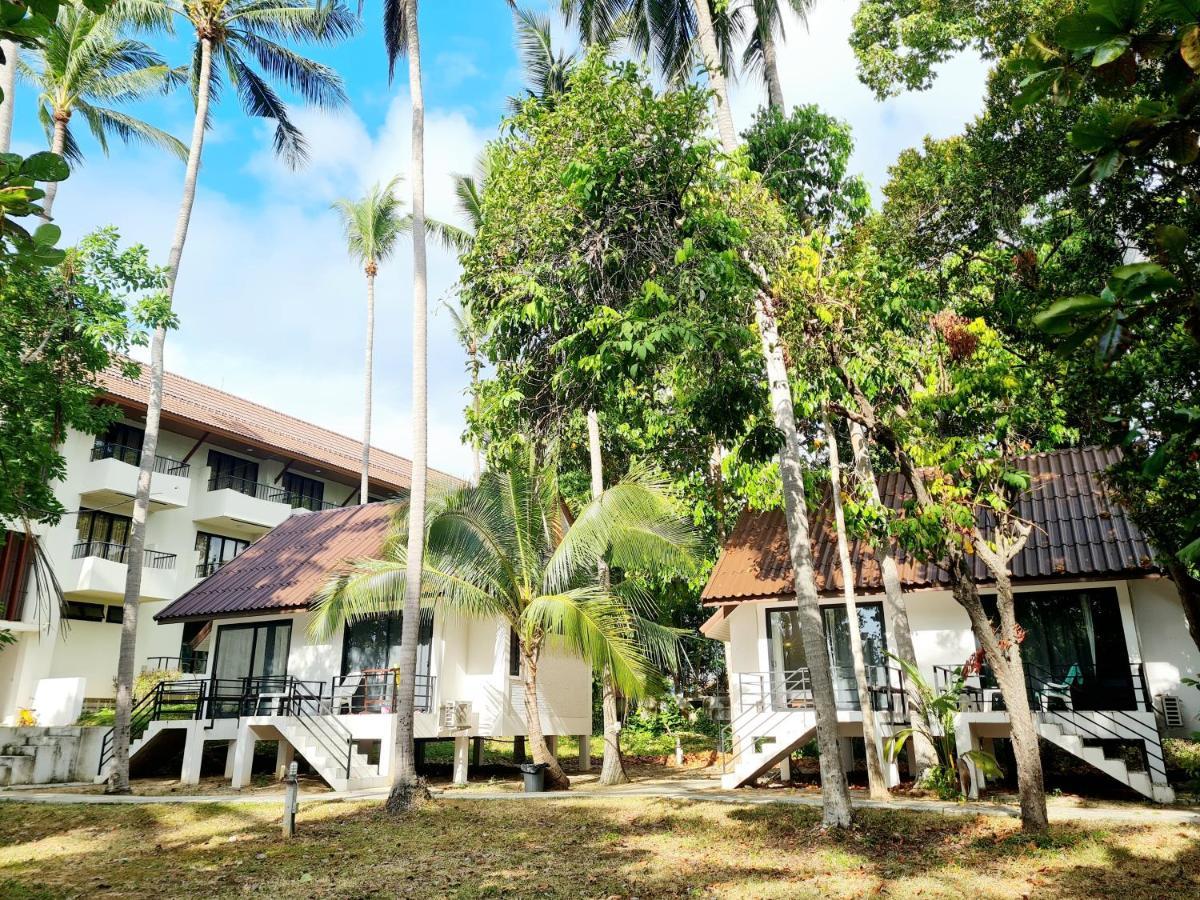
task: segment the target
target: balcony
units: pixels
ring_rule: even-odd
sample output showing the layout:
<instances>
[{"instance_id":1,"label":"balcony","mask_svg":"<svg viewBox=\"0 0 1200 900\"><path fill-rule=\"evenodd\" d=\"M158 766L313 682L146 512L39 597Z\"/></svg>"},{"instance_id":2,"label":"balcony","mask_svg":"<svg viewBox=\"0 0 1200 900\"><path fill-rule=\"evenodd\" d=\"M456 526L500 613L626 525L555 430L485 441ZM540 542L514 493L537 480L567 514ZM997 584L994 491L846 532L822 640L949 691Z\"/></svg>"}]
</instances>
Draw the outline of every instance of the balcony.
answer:
<instances>
[{"instance_id":1,"label":"balcony","mask_svg":"<svg viewBox=\"0 0 1200 900\"><path fill-rule=\"evenodd\" d=\"M287 519L295 508L317 511L336 508L335 504L296 494L277 485L253 481L235 476L219 474L210 478L207 492L195 505L194 521L199 525L233 532L234 534L256 536L277 526Z\"/></svg>"},{"instance_id":2,"label":"balcony","mask_svg":"<svg viewBox=\"0 0 1200 900\"><path fill-rule=\"evenodd\" d=\"M129 548L121 544L95 541L79 542L73 547L71 564L63 572L62 587L65 594L73 597L118 600L124 597ZM141 592L142 599L163 600L173 599L178 595L176 555L147 549L144 553Z\"/></svg>"},{"instance_id":3,"label":"balcony","mask_svg":"<svg viewBox=\"0 0 1200 900\"><path fill-rule=\"evenodd\" d=\"M80 496L82 505L126 514L131 510L136 490L141 450L136 448L106 442L96 444L91 451L91 460L83 470L80 479ZM190 488L190 467L187 463L161 456L156 456L151 487L150 510L186 507L188 503Z\"/></svg>"}]
</instances>

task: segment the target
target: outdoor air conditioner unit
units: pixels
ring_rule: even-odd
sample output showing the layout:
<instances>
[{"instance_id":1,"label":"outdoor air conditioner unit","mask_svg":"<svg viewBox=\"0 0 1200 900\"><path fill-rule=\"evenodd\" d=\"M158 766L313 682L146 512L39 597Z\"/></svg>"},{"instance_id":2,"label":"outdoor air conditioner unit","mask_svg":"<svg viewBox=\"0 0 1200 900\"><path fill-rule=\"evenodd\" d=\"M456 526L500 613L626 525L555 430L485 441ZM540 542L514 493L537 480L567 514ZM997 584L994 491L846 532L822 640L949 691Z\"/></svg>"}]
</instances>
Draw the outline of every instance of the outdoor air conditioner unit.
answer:
<instances>
[{"instance_id":1,"label":"outdoor air conditioner unit","mask_svg":"<svg viewBox=\"0 0 1200 900\"><path fill-rule=\"evenodd\" d=\"M443 703L440 708L440 725L443 730L460 730L470 728L471 710L471 701L454 701Z\"/></svg>"},{"instance_id":2,"label":"outdoor air conditioner unit","mask_svg":"<svg viewBox=\"0 0 1200 900\"><path fill-rule=\"evenodd\" d=\"M1165 728L1170 731L1183 729L1185 724L1185 715L1183 706L1179 697L1167 694L1159 695Z\"/></svg>"}]
</instances>

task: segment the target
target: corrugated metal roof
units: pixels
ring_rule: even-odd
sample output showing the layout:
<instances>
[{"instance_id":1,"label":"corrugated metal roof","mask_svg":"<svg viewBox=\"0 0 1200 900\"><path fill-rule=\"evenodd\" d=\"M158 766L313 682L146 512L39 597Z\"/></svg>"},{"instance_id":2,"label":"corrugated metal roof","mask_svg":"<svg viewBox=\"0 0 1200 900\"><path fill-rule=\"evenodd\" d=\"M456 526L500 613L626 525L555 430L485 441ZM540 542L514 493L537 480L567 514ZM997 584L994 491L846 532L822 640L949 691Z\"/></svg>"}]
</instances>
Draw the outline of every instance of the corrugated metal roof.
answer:
<instances>
[{"instance_id":1,"label":"corrugated metal roof","mask_svg":"<svg viewBox=\"0 0 1200 900\"><path fill-rule=\"evenodd\" d=\"M1032 536L1010 567L1015 581L1133 576L1153 571L1153 551L1139 529L1129 520L1103 482L1102 473L1120 458L1119 450L1084 448L1037 454L1020 459L1017 466L1031 474L1031 488L1018 500L1017 513L1035 526ZM744 512L730 537L701 597L706 604L789 595L794 589L786 523L781 509L767 512ZM814 565L818 589L824 593L839 593L843 588L831 506L828 495L812 517ZM857 591L868 593L882 591L881 572L871 547L856 539L850 546ZM902 553L897 556L903 585L909 589L949 585L949 575L942 567L909 559ZM897 509L909 493L898 472L880 475L880 491L885 504ZM974 560L975 578L982 583L989 579L982 562Z\"/></svg>"},{"instance_id":2,"label":"corrugated metal roof","mask_svg":"<svg viewBox=\"0 0 1200 900\"><path fill-rule=\"evenodd\" d=\"M182 595L156 616L158 621L174 621L266 612L304 609L329 575L351 559L376 556L382 547L398 504L391 502L380 502L315 513L297 514L263 537L198 585Z\"/></svg>"},{"instance_id":3,"label":"corrugated metal roof","mask_svg":"<svg viewBox=\"0 0 1200 900\"><path fill-rule=\"evenodd\" d=\"M361 464L362 442L173 373L165 372L163 386L163 415L189 422L203 430L222 433L324 465L337 468L357 478ZM149 393L149 367L143 365L137 381L122 377L119 366L115 364L100 374L99 383L107 398L134 404L144 410ZM396 491L410 488L412 467L408 459L372 446L370 457L370 479ZM453 476L430 468L431 481L450 488L463 483Z\"/></svg>"}]
</instances>

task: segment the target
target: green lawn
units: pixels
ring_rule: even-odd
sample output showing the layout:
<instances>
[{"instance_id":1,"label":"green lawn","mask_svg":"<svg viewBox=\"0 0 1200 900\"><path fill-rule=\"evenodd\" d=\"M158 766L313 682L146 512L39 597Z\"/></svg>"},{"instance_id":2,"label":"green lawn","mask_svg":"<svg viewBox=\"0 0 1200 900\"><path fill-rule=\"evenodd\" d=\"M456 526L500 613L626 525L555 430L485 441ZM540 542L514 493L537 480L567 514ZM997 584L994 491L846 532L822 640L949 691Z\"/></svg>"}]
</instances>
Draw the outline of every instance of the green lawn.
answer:
<instances>
[{"instance_id":1,"label":"green lawn","mask_svg":"<svg viewBox=\"0 0 1200 900\"><path fill-rule=\"evenodd\" d=\"M1200 829L1188 826L1059 826L1041 843L1023 839L1012 820L997 818L944 818L932 814L864 812L848 834L823 834L816 809L781 806L748 807L660 800L576 797L551 801L436 801L400 821L389 818L374 804L304 803L297 839L286 844L279 838L277 806L227 803L125 807L4 805L0 810L0 897L11 898L95 896L150 897L181 896L364 897L684 897L1059 897L1182 898L1200 896Z\"/></svg>"}]
</instances>

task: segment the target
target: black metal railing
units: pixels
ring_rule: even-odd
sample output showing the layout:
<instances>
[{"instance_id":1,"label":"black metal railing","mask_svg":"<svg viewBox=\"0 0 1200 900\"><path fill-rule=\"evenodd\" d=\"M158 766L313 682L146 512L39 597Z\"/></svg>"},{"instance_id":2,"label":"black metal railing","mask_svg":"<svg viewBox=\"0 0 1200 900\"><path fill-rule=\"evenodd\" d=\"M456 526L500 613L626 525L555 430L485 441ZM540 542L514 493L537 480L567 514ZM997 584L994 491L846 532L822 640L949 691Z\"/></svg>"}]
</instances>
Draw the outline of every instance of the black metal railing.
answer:
<instances>
[{"instance_id":1,"label":"black metal railing","mask_svg":"<svg viewBox=\"0 0 1200 900\"><path fill-rule=\"evenodd\" d=\"M349 779L351 773L354 749L354 740L352 734L335 716L326 714L326 699L320 694L323 684L319 683L318 692L314 694L306 682L294 681L291 686L285 713L300 723L326 755L343 769L345 778Z\"/></svg>"},{"instance_id":2,"label":"black metal railing","mask_svg":"<svg viewBox=\"0 0 1200 900\"><path fill-rule=\"evenodd\" d=\"M281 486L259 482L236 476L221 474L215 474L210 477L208 491L228 489L263 500L290 505L294 508L303 508L312 511L319 511L338 508L337 504L293 492Z\"/></svg>"},{"instance_id":3,"label":"black metal railing","mask_svg":"<svg viewBox=\"0 0 1200 900\"><path fill-rule=\"evenodd\" d=\"M178 656L155 656L147 658L145 669L149 671L158 670L178 671L187 674L203 674L207 671L208 651L194 651L191 653Z\"/></svg>"},{"instance_id":4,"label":"black metal railing","mask_svg":"<svg viewBox=\"0 0 1200 900\"><path fill-rule=\"evenodd\" d=\"M396 713L398 692L400 682L398 669L387 669L345 674L331 678L331 707L335 714L386 713ZM414 681L414 707L416 711L429 712L434 708L435 676L427 675L416 675Z\"/></svg>"},{"instance_id":5,"label":"black metal railing","mask_svg":"<svg viewBox=\"0 0 1200 900\"><path fill-rule=\"evenodd\" d=\"M807 667L793 670L756 673L741 673L736 676L740 708L754 707L761 710L813 709L814 703L810 672ZM894 721L900 721L907 717L906 685L903 671L897 666L871 665L865 667L873 710L892 713ZM861 706L855 671L851 666L831 666L830 672L833 684L836 708L845 711L860 711Z\"/></svg>"},{"instance_id":6,"label":"black metal railing","mask_svg":"<svg viewBox=\"0 0 1200 900\"><path fill-rule=\"evenodd\" d=\"M213 574L226 564L230 560L222 560L218 561L211 561L198 564L195 571L195 577L200 578L206 578Z\"/></svg>"},{"instance_id":7,"label":"black metal railing","mask_svg":"<svg viewBox=\"0 0 1200 900\"><path fill-rule=\"evenodd\" d=\"M138 700L133 707L130 724L130 744L140 738L154 721L199 719L206 690L206 682L199 680L180 680L171 682L161 682L149 693ZM106 733L102 741L98 774L102 774L107 764L112 760L115 750L115 727Z\"/></svg>"},{"instance_id":8,"label":"black metal railing","mask_svg":"<svg viewBox=\"0 0 1200 900\"><path fill-rule=\"evenodd\" d=\"M1024 662L1027 699L1032 709L1039 711L1064 708L1085 711L1153 711L1152 698L1148 690L1142 664L1120 664L1105 666L1076 663L1049 666ZM963 710L978 712L1004 711L1006 707L991 667L985 664L976 672L966 676L963 694ZM953 683L961 666L934 665L935 689L941 692Z\"/></svg>"},{"instance_id":9,"label":"black metal railing","mask_svg":"<svg viewBox=\"0 0 1200 900\"><path fill-rule=\"evenodd\" d=\"M101 442L94 446L91 455L91 460L115 459L133 466L140 465L142 449L109 442ZM153 469L155 473L173 475L180 477L188 477L190 473L190 464L164 456L156 455Z\"/></svg>"},{"instance_id":10,"label":"black metal railing","mask_svg":"<svg viewBox=\"0 0 1200 900\"><path fill-rule=\"evenodd\" d=\"M128 545L111 542L95 541L85 541L74 544L72 558L96 557L119 563L128 563ZM176 554L165 553L151 550L143 550L143 568L162 569L174 569L177 558Z\"/></svg>"}]
</instances>

